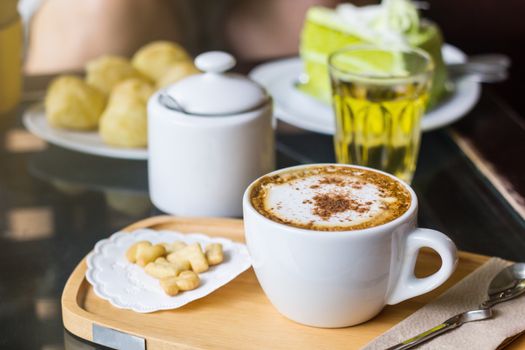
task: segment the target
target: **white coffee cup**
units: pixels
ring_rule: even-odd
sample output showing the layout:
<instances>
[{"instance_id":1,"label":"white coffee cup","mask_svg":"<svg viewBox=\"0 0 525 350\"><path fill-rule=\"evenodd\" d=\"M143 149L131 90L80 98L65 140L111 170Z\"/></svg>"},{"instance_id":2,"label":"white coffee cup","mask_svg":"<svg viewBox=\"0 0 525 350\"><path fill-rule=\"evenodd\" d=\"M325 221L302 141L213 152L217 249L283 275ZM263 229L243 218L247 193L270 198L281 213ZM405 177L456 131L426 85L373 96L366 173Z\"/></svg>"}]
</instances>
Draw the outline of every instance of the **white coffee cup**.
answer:
<instances>
[{"instance_id":1,"label":"white coffee cup","mask_svg":"<svg viewBox=\"0 0 525 350\"><path fill-rule=\"evenodd\" d=\"M398 218L379 226L358 230L328 232L297 228L270 220L258 212L251 203L250 194L256 180L245 191L243 201L245 236L257 278L269 300L283 315L299 323L319 327L344 327L358 324L373 318L388 304L392 305L435 289L447 280L454 271L457 261L455 244L444 234L434 230L416 227L418 201L415 193L407 184L388 174L373 169L351 165L355 168L361 168L387 175L402 183L411 195L410 208ZM425 278L418 278L413 274L419 248L432 247L440 256L443 263L437 272ZM273 175L299 168L325 166L330 164L315 164L282 169L268 174Z\"/></svg>"}]
</instances>

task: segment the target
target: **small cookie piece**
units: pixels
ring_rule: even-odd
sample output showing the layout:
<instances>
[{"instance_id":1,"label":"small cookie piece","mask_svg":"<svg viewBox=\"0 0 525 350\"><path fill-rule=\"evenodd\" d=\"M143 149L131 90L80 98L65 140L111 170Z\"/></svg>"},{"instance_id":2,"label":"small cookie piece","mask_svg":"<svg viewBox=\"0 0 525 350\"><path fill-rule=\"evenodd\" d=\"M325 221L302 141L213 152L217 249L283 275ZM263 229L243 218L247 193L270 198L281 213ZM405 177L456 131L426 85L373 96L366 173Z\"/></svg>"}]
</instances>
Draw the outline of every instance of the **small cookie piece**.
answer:
<instances>
[{"instance_id":1,"label":"small cookie piece","mask_svg":"<svg viewBox=\"0 0 525 350\"><path fill-rule=\"evenodd\" d=\"M147 241L139 241L132 245L128 249L126 253L126 257L130 263L136 263L136 258L137 248L142 245L143 246L150 246L152 245L151 242Z\"/></svg>"},{"instance_id":2,"label":"small cookie piece","mask_svg":"<svg viewBox=\"0 0 525 350\"><path fill-rule=\"evenodd\" d=\"M165 258L167 257L160 257L156 259L155 262L165 263L169 263L175 265L181 272L191 270L191 267L188 261L180 261L170 262Z\"/></svg>"},{"instance_id":3,"label":"small cookie piece","mask_svg":"<svg viewBox=\"0 0 525 350\"><path fill-rule=\"evenodd\" d=\"M208 270L209 266L205 256L198 242L193 244L189 245L182 249L175 252L171 254L167 257L169 261L177 261L182 264L184 261L188 261L191 266L192 270L197 273L200 273Z\"/></svg>"},{"instance_id":4,"label":"small cookie piece","mask_svg":"<svg viewBox=\"0 0 525 350\"><path fill-rule=\"evenodd\" d=\"M186 256L182 256L181 254L177 254L177 252L173 252L173 253L167 255L166 259L170 262L180 266L184 266L187 267L187 270L191 269L191 266L189 261Z\"/></svg>"},{"instance_id":5,"label":"small cookie piece","mask_svg":"<svg viewBox=\"0 0 525 350\"><path fill-rule=\"evenodd\" d=\"M171 243L162 243L164 246L166 250L167 254L170 254L181 249L182 249L188 245L185 242L181 241L175 241Z\"/></svg>"},{"instance_id":6,"label":"small cookie piece","mask_svg":"<svg viewBox=\"0 0 525 350\"><path fill-rule=\"evenodd\" d=\"M190 266L189 262L185 261L181 262L170 262L165 258L167 257L160 257L156 259L155 262L163 264L161 263L164 263L174 265L179 271L180 272L191 270L191 266Z\"/></svg>"},{"instance_id":7,"label":"small cookie piece","mask_svg":"<svg viewBox=\"0 0 525 350\"><path fill-rule=\"evenodd\" d=\"M219 264L224 260L223 249L222 244L218 243L211 243L206 246L205 253L207 260L209 265L215 265Z\"/></svg>"},{"instance_id":8,"label":"small cookie piece","mask_svg":"<svg viewBox=\"0 0 525 350\"><path fill-rule=\"evenodd\" d=\"M198 287L200 283L200 278L195 272L191 271L182 271L179 276L175 277L168 277L160 279L160 284L165 293L171 296L177 295L179 291L185 291L192 290Z\"/></svg>"},{"instance_id":9,"label":"small cookie piece","mask_svg":"<svg viewBox=\"0 0 525 350\"><path fill-rule=\"evenodd\" d=\"M178 266L181 271L187 271L192 269L189 261L184 259L181 259L174 262L171 263L173 263L177 266Z\"/></svg>"},{"instance_id":10,"label":"small cookie piece","mask_svg":"<svg viewBox=\"0 0 525 350\"><path fill-rule=\"evenodd\" d=\"M176 281L176 277L169 277L167 278L161 279L159 282L161 287L164 291L164 292L170 296L174 296L178 294L179 290L179 288Z\"/></svg>"},{"instance_id":11,"label":"small cookie piece","mask_svg":"<svg viewBox=\"0 0 525 350\"><path fill-rule=\"evenodd\" d=\"M145 267L145 272L153 277L160 279L168 277L177 277L182 270L175 264L168 262L165 258L161 257L156 259L155 262L148 263Z\"/></svg>"},{"instance_id":12,"label":"small cookie piece","mask_svg":"<svg viewBox=\"0 0 525 350\"><path fill-rule=\"evenodd\" d=\"M159 257L164 256L166 253L165 247L160 244L155 244L157 245L150 246L138 245L136 253L136 262L139 266L144 267L149 263L155 261Z\"/></svg>"},{"instance_id":13,"label":"small cookie piece","mask_svg":"<svg viewBox=\"0 0 525 350\"><path fill-rule=\"evenodd\" d=\"M179 276L175 277L168 277L160 279L160 284L165 293L171 296L177 295L179 291L185 291L192 290L198 287L200 283L200 278L195 272L191 271L182 271Z\"/></svg>"},{"instance_id":14,"label":"small cookie piece","mask_svg":"<svg viewBox=\"0 0 525 350\"><path fill-rule=\"evenodd\" d=\"M200 283L200 280L199 275L192 271L183 271L185 272L181 272L179 276L175 278L176 283L179 289L183 291L192 290L198 287Z\"/></svg>"}]
</instances>

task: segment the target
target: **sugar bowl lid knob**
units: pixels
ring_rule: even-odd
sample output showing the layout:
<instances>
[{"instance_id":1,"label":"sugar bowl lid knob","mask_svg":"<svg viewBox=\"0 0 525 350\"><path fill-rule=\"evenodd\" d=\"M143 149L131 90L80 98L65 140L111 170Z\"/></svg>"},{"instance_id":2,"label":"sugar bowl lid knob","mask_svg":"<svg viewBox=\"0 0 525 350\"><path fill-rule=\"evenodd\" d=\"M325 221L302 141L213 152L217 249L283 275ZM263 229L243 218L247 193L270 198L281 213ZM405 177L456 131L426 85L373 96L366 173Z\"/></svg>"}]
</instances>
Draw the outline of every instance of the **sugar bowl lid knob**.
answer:
<instances>
[{"instance_id":1,"label":"sugar bowl lid knob","mask_svg":"<svg viewBox=\"0 0 525 350\"><path fill-rule=\"evenodd\" d=\"M169 86L163 94L163 98L159 100L164 106L188 114L204 116L221 116L237 114L259 108L270 101L268 96L261 86L244 76L226 71L234 67L236 63L235 57L225 52L217 51L201 53L194 61L196 67L205 73L191 75Z\"/></svg>"},{"instance_id":2,"label":"sugar bowl lid knob","mask_svg":"<svg viewBox=\"0 0 525 350\"><path fill-rule=\"evenodd\" d=\"M229 70L235 66L236 62L234 57L228 53L220 51L211 51L200 54L196 57L194 62L197 68L202 71L208 73L220 73L225 72Z\"/></svg>"}]
</instances>

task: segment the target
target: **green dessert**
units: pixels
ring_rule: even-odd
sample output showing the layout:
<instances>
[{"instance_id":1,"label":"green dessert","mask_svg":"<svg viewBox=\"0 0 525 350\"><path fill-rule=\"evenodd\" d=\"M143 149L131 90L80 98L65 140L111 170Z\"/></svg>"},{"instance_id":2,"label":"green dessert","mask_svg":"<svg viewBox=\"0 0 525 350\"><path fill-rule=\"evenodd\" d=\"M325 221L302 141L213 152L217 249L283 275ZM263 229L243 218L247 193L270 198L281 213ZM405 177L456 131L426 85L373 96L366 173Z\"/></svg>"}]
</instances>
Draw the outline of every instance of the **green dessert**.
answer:
<instances>
[{"instance_id":1,"label":"green dessert","mask_svg":"<svg viewBox=\"0 0 525 350\"><path fill-rule=\"evenodd\" d=\"M359 7L348 4L339 5L336 9L332 9L321 7L311 7L307 13L301 37L300 55L304 65L305 76L301 77L300 89L305 92L325 102L330 102L331 97L327 61L329 54L341 48L356 45L370 44L391 47L416 47L424 50L430 54L434 61L435 69L429 104L434 105L445 93L446 69L441 52L443 41L441 33L437 25L429 21L420 19L416 7L408 0L383 0L382 4Z\"/></svg>"}]
</instances>

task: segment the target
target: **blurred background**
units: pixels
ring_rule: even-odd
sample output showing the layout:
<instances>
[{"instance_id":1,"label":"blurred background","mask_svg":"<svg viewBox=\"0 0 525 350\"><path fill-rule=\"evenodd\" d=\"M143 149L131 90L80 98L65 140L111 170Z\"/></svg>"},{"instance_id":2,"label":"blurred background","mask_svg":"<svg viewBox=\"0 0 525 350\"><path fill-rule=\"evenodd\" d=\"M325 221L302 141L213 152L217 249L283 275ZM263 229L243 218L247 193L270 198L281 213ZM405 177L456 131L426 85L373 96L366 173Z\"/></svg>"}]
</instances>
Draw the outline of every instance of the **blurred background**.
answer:
<instances>
[{"instance_id":1,"label":"blurred background","mask_svg":"<svg viewBox=\"0 0 525 350\"><path fill-rule=\"evenodd\" d=\"M178 41L194 55L209 49L223 49L234 53L241 62L259 62L272 58L296 55L299 45L299 36L306 11L312 5L334 6L345 1L331 0L207 0L192 1L184 0L91 0L21 0L19 6L26 30L27 47L25 69L28 74L39 74L70 70L80 70L87 61L105 53L110 53L130 56L140 47L153 40L164 39ZM525 2L521 0L507 0L503 2L495 0L431 0L424 2L422 16L437 22L443 31L445 41L460 48L469 54L498 52L509 55L514 63L510 71L510 78L504 83L489 87L507 100L521 115L525 115L525 102L519 92L525 68L519 63L524 56L525 46L525 24L522 17L525 10ZM360 5L372 4L378 1L354 0L353 4Z\"/></svg>"}]
</instances>

